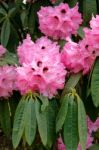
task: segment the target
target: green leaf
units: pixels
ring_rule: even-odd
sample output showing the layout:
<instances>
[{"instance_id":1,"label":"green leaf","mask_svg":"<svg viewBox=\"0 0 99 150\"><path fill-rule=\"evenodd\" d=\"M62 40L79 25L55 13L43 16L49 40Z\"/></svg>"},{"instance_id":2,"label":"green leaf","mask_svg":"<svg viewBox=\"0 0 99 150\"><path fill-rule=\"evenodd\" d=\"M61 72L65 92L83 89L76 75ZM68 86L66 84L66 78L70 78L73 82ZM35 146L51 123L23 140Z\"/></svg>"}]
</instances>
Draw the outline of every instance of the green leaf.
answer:
<instances>
[{"instance_id":1,"label":"green leaf","mask_svg":"<svg viewBox=\"0 0 99 150\"><path fill-rule=\"evenodd\" d=\"M6 9L0 8L0 14L5 15L8 13L4 10Z\"/></svg>"},{"instance_id":2,"label":"green leaf","mask_svg":"<svg viewBox=\"0 0 99 150\"><path fill-rule=\"evenodd\" d=\"M91 93L93 102L96 107L98 107L99 105L99 58L97 58L94 66L92 75L91 84Z\"/></svg>"},{"instance_id":3,"label":"green leaf","mask_svg":"<svg viewBox=\"0 0 99 150\"><path fill-rule=\"evenodd\" d=\"M2 57L0 57L0 66L7 65L5 64L13 65L18 64L18 60L16 55L7 51L5 55Z\"/></svg>"},{"instance_id":4,"label":"green leaf","mask_svg":"<svg viewBox=\"0 0 99 150\"><path fill-rule=\"evenodd\" d=\"M51 147L55 139L56 134L55 133L55 127L56 113L57 107L55 101L55 100L50 101L50 103L48 107L47 107L45 111L42 112L41 109L41 105L39 101L38 100L34 103L36 103L36 114L38 126L38 128L40 135L43 145L50 147Z\"/></svg>"},{"instance_id":5,"label":"green leaf","mask_svg":"<svg viewBox=\"0 0 99 150\"><path fill-rule=\"evenodd\" d=\"M60 109L56 118L56 132L57 132L61 129L63 125L67 114L68 108L69 96L67 95L65 96L64 97L62 101L62 103Z\"/></svg>"},{"instance_id":6,"label":"green leaf","mask_svg":"<svg viewBox=\"0 0 99 150\"><path fill-rule=\"evenodd\" d=\"M66 94L70 92L71 88L74 88L76 86L80 79L82 74L81 75L81 71L80 73L74 74L71 75L66 84L62 93L62 96L60 97L62 97Z\"/></svg>"},{"instance_id":7,"label":"green leaf","mask_svg":"<svg viewBox=\"0 0 99 150\"><path fill-rule=\"evenodd\" d=\"M65 121L63 128L63 136L64 142L66 146L66 150L77 150L79 138L78 131L78 116L77 118L78 114L77 105L76 101L74 101L74 97L72 96L69 97L68 111L66 116Z\"/></svg>"},{"instance_id":8,"label":"green leaf","mask_svg":"<svg viewBox=\"0 0 99 150\"><path fill-rule=\"evenodd\" d=\"M76 5L78 1L79 0L67 0L67 1L70 7L71 6L72 7Z\"/></svg>"},{"instance_id":9,"label":"green leaf","mask_svg":"<svg viewBox=\"0 0 99 150\"><path fill-rule=\"evenodd\" d=\"M97 10L96 1L94 0L89 1L91 0L83 0L83 14L84 22L87 23L89 22L92 16L92 13L94 16L97 12Z\"/></svg>"},{"instance_id":10,"label":"green leaf","mask_svg":"<svg viewBox=\"0 0 99 150\"><path fill-rule=\"evenodd\" d=\"M4 132L7 136L10 135L11 129L11 127L10 114L8 102L7 100L2 100L4 101L0 101L0 120L1 126Z\"/></svg>"},{"instance_id":11,"label":"green leaf","mask_svg":"<svg viewBox=\"0 0 99 150\"><path fill-rule=\"evenodd\" d=\"M79 96L77 96L78 110L78 128L79 136L80 144L82 148L82 150L86 150L86 146L87 136L87 129L86 118L86 114L83 102L82 101Z\"/></svg>"},{"instance_id":12,"label":"green leaf","mask_svg":"<svg viewBox=\"0 0 99 150\"><path fill-rule=\"evenodd\" d=\"M54 5L58 5L64 1L65 0L56 0L56 3L55 1Z\"/></svg>"},{"instance_id":13,"label":"green leaf","mask_svg":"<svg viewBox=\"0 0 99 150\"><path fill-rule=\"evenodd\" d=\"M38 128L42 142L46 147L47 143L47 113L43 111L44 112L41 112L40 108L41 110L41 105L39 101L37 100L35 101L36 115L38 126Z\"/></svg>"},{"instance_id":14,"label":"green leaf","mask_svg":"<svg viewBox=\"0 0 99 150\"><path fill-rule=\"evenodd\" d=\"M31 145L35 137L36 131L36 124L37 126L36 120L35 105L34 101L32 100L34 99L30 99L28 102L26 109L25 124L25 137L28 144Z\"/></svg>"},{"instance_id":15,"label":"green leaf","mask_svg":"<svg viewBox=\"0 0 99 150\"><path fill-rule=\"evenodd\" d=\"M55 129L55 125L56 121L55 123L56 119L57 109L57 105L55 100L51 100L49 103L48 111L47 120L48 118L47 123L48 135L48 139L47 144L50 149L51 147L55 141L56 135Z\"/></svg>"},{"instance_id":16,"label":"green leaf","mask_svg":"<svg viewBox=\"0 0 99 150\"><path fill-rule=\"evenodd\" d=\"M40 95L39 97L42 103L41 107L41 111L45 111L45 110L49 105L49 101L47 97Z\"/></svg>"},{"instance_id":17,"label":"green leaf","mask_svg":"<svg viewBox=\"0 0 99 150\"><path fill-rule=\"evenodd\" d=\"M26 109L27 101L23 99L23 100L20 101L17 108L15 113L14 122L12 136L12 142L15 149L18 145L23 135L25 124L25 117Z\"/></svg>"},{"instance_id":18,"label":"green leaf","mask_svg":"<svg viewBox=\"0 0 99 150\"><path fill-rule=\"evenodd\" d=\"M99 144L94 144L93 146L88 149L90 150L99 150Z\"/></svg>"},{"instance_id":19,"label":"green leaf","mask_svg":"<svg viewBox=\"0 0 99 150\"><path fill-rule=\"evenodd\" d=\"M83 28L85 27L80 26L78 30L78 35L82 38L84 38L84 33Z\"/></svg>"},{"instance_id":20,"label":"green leaf","mask_svg":"<svg viewBox=\"0 0 99 150\"><path fill-rule=\"evenodd\" d=\"M1 44L6 47L7 46L10 35L10 23L9 19L6 19L3 23L1 30Z\"/></svg>"}]
</instances>

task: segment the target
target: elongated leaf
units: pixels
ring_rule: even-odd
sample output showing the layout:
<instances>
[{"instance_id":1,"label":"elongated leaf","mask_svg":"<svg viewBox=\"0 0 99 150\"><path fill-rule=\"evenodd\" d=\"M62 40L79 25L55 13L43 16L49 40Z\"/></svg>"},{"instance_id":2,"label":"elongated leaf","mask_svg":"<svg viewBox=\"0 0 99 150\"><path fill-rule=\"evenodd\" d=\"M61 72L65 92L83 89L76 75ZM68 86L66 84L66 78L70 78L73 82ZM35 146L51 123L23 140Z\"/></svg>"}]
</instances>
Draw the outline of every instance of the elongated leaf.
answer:
<instances>
[{"instance_id":1,"label":"elongated leaf","mask_svg":"<svg viewBox=\"0 0 99 150\"><path fill-rule=\"evenodd\" d=\"M78 30L78 35L82 38L84 38L84 33L83 28L85 27L81 26L80 26Z\"/></svg>"},{"instance_id":2,"label":"elongated leaf","mask_svg":"<svg viewBox=\"0 0 99 150\"><path fill-rule=\"evenodd\" d=\"M8 13L4 10L6 9L0 8L0 14L6 15Z\"/></svg>"},{"instance_id":3,"label":"elongated leaf","mask_svg":"<svg viewBox=\"0 0 99 150\"><path fill-rule=\"evenodd\" d=\"M17 109L16 110L14 121L13 130L12 136L12 140L14 148L16 148L18 145L22 137L24 131L25 123L25 119L26 107L27 101L25 100L21 100L18 105Z\"/></svg>"},{"instance_id":4,"label":"elongated leaf","mask_svg":"<svg viewBox=\"0 0 99 150\"><path fill-rule=\"evenodd\" d=\"M47 120L48 118L47 123L48 137L48 139L47 144L50 149L51 147L55 141L56 135L55 129L55 125L56 121L55 123L56 119L57 109L57 105L55 100L51 100L49 103L48 111L47 116Z\"/></svg>"},{"instance_id":5,"label":"elongated leaf","mask_svg":"<svg viewBox=\"0 0 99 150\"><path fill-rule=\"evenodd\" d=\"M78 1L79 0L67 0L68 4L72 7L76 5Z\"/></svg>"},{"instance_id":6,"label":"elongated leaf","mask_svg":"<svg viewBox=\"0 0 99 150\"><path fill-rule=\"evenodd\" d=\"M61 129L63 125L67 114L68 108L69 96L67 95L65 96L64 97L62 101L61 107L57 116L56 121L56 132L57 132Z\"/></svg>"},{"instance_id":7,"label":"elongated leaf","mask_svg":"<svg viewBox=\"0 0 99 150\"><path fill-rule=\"evenodd\" d=\"M94 144L93 146L88 149L90 150L99 150L99 144Z\"/></svg>"},{"instance_id":8,"label":"elongated leaf","mask_svg":"<svg viewBox=\"0 0 99 150\"><path fill-rule=\"evenodd\" d=\"M54 99L53 101L51 101L49 105L46 109L46 110L42 112L41 110L41 106L39 101L36 101L36 114L38 126L38 128L42 142L45 146L51 147L55 139L56 134L55 133L55 127L56 113L57 107Z\"/></svg>"},{"instance_id":9,"label":"elongated leaf","mask_svg":"<svg viewBox=\"0 0 99 150\"><path fill-rule=\"evenodd\" d=\"M10 23L9 19L6 19L3 24L2 28L1 29L1 44L5 46L6 48L10 35Z\"/></svg>"},{"instance_id":10,"label":"elongated leaf","mask_svg":"<svg viewBox=\"0 0 99 150\"><path fill-rule=\"evenodd\" d=\"M37 126L36 120L35 105L34 101L32 100L34 99L30 99L27 105L27 109L26 107L27 111L26 109L25 123L25 137L28 144L31 145L35 137L36 131L36 124Z\"/></svg>"},{"instance_id":11,"label":"elongated leaf","mask_svg":"<svg viewBox=\"0 0 99 150\"><path fill-rule=\"evenodd\" d=\"M70 92L70 89L75 87L80 79L82 74L80 73L76 73L78 74L72 74L68 80L66 84L61 97L62 97L69 92Z\"/></svg>"},{"instance_id":12,"label":"elongated leaf","mask_svg":"<svg viewBox=\"0 0 99 150\"><path fill-rule=\"evenodd\" d=\"M8 101L0 101L0 120L1 126L3 130L6 135L9 135L11 131L11 127L10 114L9 108Z\"/></svg>"},{"instance_id":13,"label":"elongated leaf","mask_svg":"<svg viewBox=\"0 0 99 150\"><path fill-rule=\"evenodd\" d=\"M47 97L40 95L40 97L39 97L42 103L41 110L41 111L45 111L45 110L49 105L49 101Z\"/></svg>"},{"instance_id":14,"label":"elongated leaf","mask_svg":"<svg viewBox=\"0 0 99 150\"><path fill-rule=\"evenodd\" d=\"M71 95L70 97L68 107L68 111L66 117L63 129L63 136L64 142L66 146L66 150L77 150L78 142L79 138L78 131L78 119L77 115L78 117L77 103L75 102L73 97Z\"/></svg>"},{"instance_id":15,"label":"elongated leaf","mask_svg":"<svg viewBox=\"0 0 99 150\"><path fill-rule=\"evenodd\" d=\"M16 55L7 51L5 55L2 57L0 57L0 66L7 65L5 64L13 65L18 64L18 60Z\"/></svg>"},{"instance_id":16,"label":"elongated leaf","mask_svg":"<svg viewBox=\"0 0 99 150\"><path fill-rule=\"evenodd\" d=\"M77 98L78 106L78 126L79 136L80 144L82 148L82 150L86 150L86 146L87 134L87 129L86 118L86 114L85 110L84 105L81 99L79 97Z\"/></svg>"},{"instance_id":17,"label":"elongated leaf","mask_svg":"<svg viewBox=\"0 0 99 150\"><path fill-rule=\"evenodd\" d=\"M41 109L41 105L39 101L37 100L36 100L35 104L36 108L35 106L36 110L36 115L38 126L38 128L42 142L46 147L47 144L47 113L45 111L41 112L40 107Z\"/></svg>"},{"instance_id":18,"label":"elongated leaf","mask_svg":"<svg viewBox=\"0 0 99 150\"><path fill-rule=\"evenodd\" d=\"M96 63L95 63L92 75L91 84L91 89L92 99L95 106L98 107L99 105L99 58L97 58Z\"/></svg>"},{"instance_id":19,"label":"elongated leaf","mask_svg":"<svg viewBox=\"0 0 99 150\"><path fill-rule=\"evenodd\" d=\"M83 17L84 15L83 19L84 17L84 22L87 23L88 23L92 16L92 13L94 16L97 12L97 10L96 1L94 0L89 1L91 0L83 0Z\"/></svg>"}]
</instances>

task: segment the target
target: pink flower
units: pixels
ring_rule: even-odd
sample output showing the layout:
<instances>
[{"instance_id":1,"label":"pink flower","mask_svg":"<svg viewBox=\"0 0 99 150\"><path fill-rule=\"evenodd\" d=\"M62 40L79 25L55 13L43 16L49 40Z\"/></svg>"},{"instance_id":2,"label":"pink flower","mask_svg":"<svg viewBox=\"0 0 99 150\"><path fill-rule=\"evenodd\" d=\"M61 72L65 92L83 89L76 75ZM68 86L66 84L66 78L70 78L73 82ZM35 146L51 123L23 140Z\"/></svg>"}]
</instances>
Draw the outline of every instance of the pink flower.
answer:
<instances>
[{"instance_id":1,"label":"pink flower","mask_svg":"<svg viewBox=\"0 0 99 150\"><path fill-rule=\"evenodd\" d=\"M90 20L90 25L91 29L89 28L84 28L85 35L85 39L87 44L89 48L91 53L94 53L95 56L99 56L99 15L96 15L96 19L93 15L91 22Z\"/></svg>"},{"instance_id":2,"label":"pink flower","mask_svg":"<svg viewBox=\"0 0 99 150\"><path fill-rule=\"evenodd\" d=\"M82 71L83 71L83 74L89 73L88 72L90 69L95 59L93 55L91 54L90 53L87 49L86 46L86 42L84 40L79 42L80 43L76 43L72 41L69 39L67 43L65 45L61 53L61 60L62 62L69 71L75 73Z\"/></svg>"},{"instance_id":3,"label":"pink flower","mask_svg":"<svg viewBox=\"0 0 99 150\"><path fill-rule=\"evenodd\" d=\"M34 44L32 40L31 39L30 35L27 35L27 37L24 41L23 39L23 43L18 46L17 51L17 52L19 59L20 64L27 63L31 62L33 58Z\"/></svg>"},{"instance_id":4,"label":"pink flower","mask_svg":"<svg viewBox=\"0 0 99 150\"><path fill-rule=\"evenodd\" d=\"M69 8L68 4L61 3L59 6L52 7L48 6L50 7L41 7L41 9L38 13L39 21L40 26L39 27L42 33L43 33L48 36L52 37L54 39L64 39L69 36L71 36L71 34L76 34L80 24L82 23L81 15L78 11L78 5L77 5L73 8Z\"/></svg>"},{"instance_id":5,"label":"pink flower","mask_svg":"<svg viewBox=\"0 0 99 150\"><path fill-rule=\"evenodd\" d=\"M64 66L61 62L61 60L59 50L59 46L57 46L57 43L53 43L52 41L45 37L43 37L39 39L33 44L33 48L31 45L31 49L30 51L32 58L29 60L28 55L27 55L23 52L23 54L21 53L22 54L21 56L19 50L18 52L20 60L22 58L23 65L21 66L23 67L17 67L17 85L22 94L24 94L28 92L30 90L34 92L36 91L39 92L45 96L47 96L50 98L54 96L57 92L57 89L62 89L64 86L66 72ZM27 52L27 46L26 44L28 40L24 40L24 42L20 47L20 51L22 52L22 48L24 47L23 51L25 51L26 50ZM28 43L29 47L31 44L31 39ZM26 47L24 46L26 45ZM29 61L27 61L28 59ZM25 42L26 41L26 43Z\"/></svg>"},{"instance_id":6,"label":"pink flower","mask_svg":"<svg viewBox=\"0 0 99 150\"><path fill-rule=\"evenodd\" d=\"M6 51L6 50L1 44L0 47L0 58Z\"/></svg>"},{"instance_id":7,"label":"pink flower","mask_svg":"<svg viewBox=\"0 0 99 150\"><path fill-rule=\"evenodd\" d=\"M13 90L16 90L15 79L16 81L16 74L15 67L11 66L2 66L4 67L0 67L0 97L6 97L10 96L11 93L12 95Z\"/></svg>"}]
</instances>

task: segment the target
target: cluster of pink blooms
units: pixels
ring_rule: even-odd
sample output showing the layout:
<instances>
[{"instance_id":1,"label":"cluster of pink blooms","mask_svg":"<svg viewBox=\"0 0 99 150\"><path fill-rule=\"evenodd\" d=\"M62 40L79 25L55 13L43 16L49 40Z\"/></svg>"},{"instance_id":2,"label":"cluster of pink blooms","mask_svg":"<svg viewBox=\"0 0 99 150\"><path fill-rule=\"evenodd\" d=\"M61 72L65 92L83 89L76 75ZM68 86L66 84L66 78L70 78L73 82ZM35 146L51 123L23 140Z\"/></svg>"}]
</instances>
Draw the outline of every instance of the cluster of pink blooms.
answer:
<instances>
[{"instance_id":1,"label":"cluster of pink blooms","mask_svg":"<svg viewBox=\"0 0 99 150\"><path fill-rule=\"evenodd\" d=\"M45 96L47 96L50 98L56 94L57 93L57 89L62 89L64 86L66 71L64 66L61 62L61 56L59 52L59 45L58 47L57 43L53 42L46 37L42 37L39 39L34 43L32 41L29 35L27 35L27 37L23 42L18 48L17 50L18 52L19 60L22 66L21 67L17 67L17 86L23 95L24 94L31 90L32 91L34 92L35 91L39 92Z\"/></svg>"},{"instance_id":2,"label":"cluster of pink blooms","mask_svg":"<svg viewBox=\"0 0 99 150\"><path fill-rule=\"evenodd\" d=\"M68 39L68 41L63 48L62 52L61 53L61 60L66 68L71 72L76 73L82 71L84 75L85 74L88 73L91 68L93 63L95 59L95 58L94 54L90 53L91 52L87 49L86 44L87 43L83 40L78 43L76 43L72 41L70 40L72 39Z\"/></svg>"},{"instance_id":3,"label":"cluster of pink blooms","mask_svg":"<svg viewBox=\"0 0 99 150\"><path fill-rule=\"evenodd\" d=\"M84 41L85 39L87 46L88 44L88 48L90 51L91 54L92 52L95 56L99 56L99 15L96 15L96 19L93 15L91 22L90 20L90 27L92 28L85 28L84 30L85 34L85 38Z\"/></svg>"},{"instance_id":4,"label":"cluster of pink blooms","mask_svg":"<svg viewBox=\"0 0 99 150\"><path fill-rule=\"evenodd\" d=\"M91 146L93 145L94 139L93 133L97 131L98 128L99 130L99 118L97 118L97 119L94 123L89 119L91 118L87 117L87 130L88 128L87 134L87 138L86 149L87 149ZM61 137L59 137L56 144L57 144L56 147L57 150L66 150L66 149ZM78 150L81 150L81 147L79 143L78 148Z\"/></svg>"},{"instance_id":5,"label":"cluster of pink blooms","mask_svg":"<svg viewBox=\"0 0 99 150\"><path fill-rule=\"evenodd\" d=\"M0 69L0 97L8 97L11 93L12 95L13 90L17 89L16 88L15 83L16 74L15 67L6 65L7 66L1 66ZM0 46L0 56L2 56L6 51L6 50L1 44Z\"/></svg>"},{"instance_id":6,"label":"cluster of pink blooms","mask_svg":"<svg viewBox=\"0 0 99 150\"><path fill-rule=\"evenodd\" d=\"M54 39L66 39L66 38L71 36L73 34L77 34L77 29L78 31L79 26L82 22L81 14L78 11L78 5L77 5L73 8L69 8L68 4L61 3L59 6L51 7L52 6L45 7L41 7L41 9L38 13L39 21L39 28L43 34L44 33L47 36L49 36L53 38Z\"/></svg>"}]
</instances>

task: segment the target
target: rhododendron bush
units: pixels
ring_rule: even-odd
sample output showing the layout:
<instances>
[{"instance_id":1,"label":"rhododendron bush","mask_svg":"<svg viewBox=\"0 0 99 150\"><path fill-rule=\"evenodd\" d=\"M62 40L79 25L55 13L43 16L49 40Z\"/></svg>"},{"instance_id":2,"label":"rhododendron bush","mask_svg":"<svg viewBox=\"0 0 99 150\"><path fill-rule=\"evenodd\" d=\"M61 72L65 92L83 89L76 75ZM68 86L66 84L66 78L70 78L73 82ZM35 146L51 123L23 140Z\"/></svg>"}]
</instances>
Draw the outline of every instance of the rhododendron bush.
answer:
<instances>
[{"instance_id":1,"label":"rhododendron bush","mask_svg":"<svg viewBox=\"0 0 99 150\"><path fill-rule=\"evenodd\" d=\"M19 148L23 150L33 149L34 150L99 150L99 1L97 0L1 0L0 3L0 133L12 142L11 150ZM2 150L2 141L0 141L0 147Z\"/></svg>"}]
</instances>

